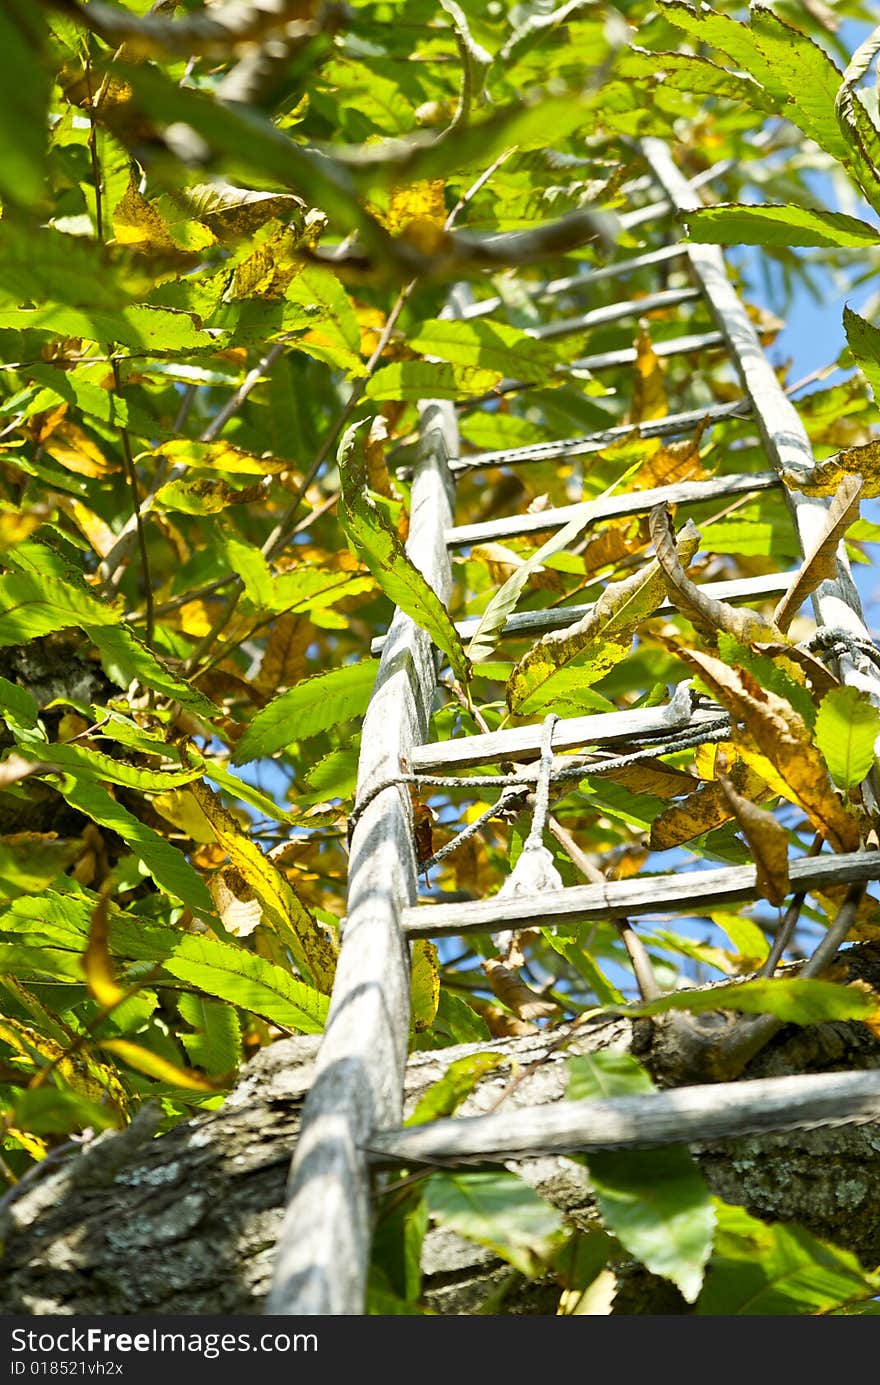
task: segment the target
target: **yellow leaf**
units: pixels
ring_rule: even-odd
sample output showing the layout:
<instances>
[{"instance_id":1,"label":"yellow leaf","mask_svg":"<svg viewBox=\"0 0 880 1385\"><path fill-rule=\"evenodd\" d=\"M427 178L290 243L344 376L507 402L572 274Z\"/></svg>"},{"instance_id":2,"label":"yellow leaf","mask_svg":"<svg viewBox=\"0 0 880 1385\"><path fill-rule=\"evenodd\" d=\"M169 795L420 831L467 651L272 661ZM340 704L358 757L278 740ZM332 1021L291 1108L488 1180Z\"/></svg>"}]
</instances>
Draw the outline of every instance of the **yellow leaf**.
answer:
<instances>
[{"instance_id":1,"label":"yellow leaf","mask_svg":"<svg viewBox=\"0 0 880 1385\"><path fill-rule=\"evenodd\" d=\"M89 992L101 1007L107 1011L124 1001L125 992L116 982L113 963L109 950L108 905L105 895L99 895L92 913L87 945L81 961Z\"/></svg>"},{"instance_id":2,"label":"yellow leaf","mask_svg":"<svg viewBox=\"0 0 880 1385\"><path fill-rule=\"evenodd\" d=\"M845 449L826 459L815 464L811 480L805 484L803 476L783 473L783 479L790 488L799 490L811 496L830 496L835 494L844 476L860 476L863 484L862 499L872 499L880 496L880 439L876 439L862 446Z\"/></svg>"},{"instance_id":3,"label":"yellow leaf","mask_svg":"<svg viewBox=\"0 0 880 1385\"><path fill-rule=\"evenodd\" d=\"M245 475L272 475L285 470L288 464L269 453L256 454L225 441L204 442L199 440L175 439L150 452L140 454L138 460L153 458L158 462L163 459L173 465L183 464L187 467Z\"/></svg>"},{"instance_id":4,"label":"yellow leaf","mask_svg":"<svg viewBox=\"0 0 880 1385\"><path fill-rule=\"evenodd\" d=\"M38 1162L44 1159L49 1149L48 1141L14 1126L10 1126L5 1129L5 1136L13 1141L23 1150Z\"/></svg>"},{"instance_id":5,"label":"yellow leaf","mask_svg":"<svg viewBox=\"0 0 880 1385\"><path fill-rule=\"evenodd\" d=\"M217 1085L205 1076L191 1069L183 1069L140 1045L128 1040L114 1039L101 1041L100 1047L120 1058L137 1071L171 1086L195 1091L208 1092L218 1090Z\"/></svg>"},{"instance_id":6,"label":"yellow leaf","mask_svg":"<svg viewBox=\"0 0 880 1385\"><path fill-rule=\"evenodd\" d=\"M707 475L700 457L700 442L707 425L704 420L691 437L680 442L662 445L657 441L644 462L630 478L632 489L648 489L692 479L702 479Z\"/></svg>"},{"instance_id":7,"label":"yellow leaf","mask_svg":"<svg viewBox=\"0 0 880 1385\"><path fill-rule=\"evenodd\" d=\"M622 787L631 789L633 793L645 794L664 799L670 799L692 793L696 787L696 782L691 775L666 764L660 760L646 760L632 765L624 766L603 776L611 780Z\"/></svg>"},{"instance_id":8,"label":"yellow leaf","mask_svg":"<svg viewBox=\"0 0 880 1385\"><path fill-rule=\"evenodd\" d=\"M154 796L150 804L168 821L183 832L194 842L205 844L215 842L215 836L209 820L191 792L186 788L170 790Z\"/></svg>"},{"instance_id":9,"label":"yellow leaf","mask_svg":"<svg viewBox=\"0 0 880 1385\"><path fill-rule=\"evenodd\" d=\"M417 939L413 944L411 966L411 1018L414 1031L420 1033L430 1029L436 1016L440 992L439 955L436 945L425 939Z\"/></svg>"},{"instance_id":10,"label":"yellow leaf","mask_svg":"<svg viewBox=\"0 0 880 1385\"><path fill-rule=\"evenodd\" d=\"M444 228L448 214L446 210L445 183L440 179L421 179L404 187L395 187L388 199L388 212L376 212L377 219L393 235L401 235L405 230L412 234L414 227L437 233Z\"/></svg>"},{"instance_id":11,"label":"yellow leaf","mask_svg":"<svg viewBox=\"0 0 880 1385\"><path fill-rule=\"evenodd\" d=\"M28 538L30 534L37 530L49 516L48 507L43 506L23 514L17 513L10 507L5 506L0 515L0 553L14 547Z\"/></svg>"},{"instance_id":12,"label":"yellow leaf","mask_svg":"<svg viewBox=\"0 0 880 1385\"><path fill-rule=\"evenodd\" d=\"M224 808L218 797L203 783L194 783L190 789L211 825L218 842L227 852L231 865L237 868L262 908L263 921L271 926L291 952L300 970L320 990L329 993L335 972L336 954L330 938L317 922L275 865L245 833L234 816Z\"/></svg>"},{"instance_id":13,"label":"yellow leaf","mask_svg":"<svg viewBox=\"0 0 880 1385\"><path fill-rule=\"evenodd\" d=\"M212 608L200 600L193 600L185 603L179 608L176 614L176 623L179 629L186 634L196 638L200 638L209 633L213 627Z\"/></svg>"},{"instance_id":14,"label":"yellow leaf","mask_svg":"<svg viewBox=\"0 0 880 1385\"><path fill-rule=\"evenodd\" d=\"M634 367L635 383L633 406L631 412L631 422L639 422L666 417L668 410L661 360L654 351L646 321L641 321L635 345L636 359Z\"/></svg>"},{"instance_id":15,"label":"yellow leaf","mask_svg":"<svg viewBox=\"0 0 880 1385\"><path fill-rule=\"evenodd\" d=\"M297 682L306 675L307 667L306 653L315 636L315 627L307 617L290 613L280 617L273 623L258 675L254 681L254 688L261 694L272 694Z\"/></svg>"},{"instance_id":16,"label":"yellow leaf","mask_svg":"<svg viewBox=\"0 0 880 1385\"><path fill-rule=\"evenodd\" d=\"M712 692L729 711L733 722L744 726L746 734L735 737L738 750L775 792L779 792L804 810L815 828L839 851L854 851L860 846L859 822L848 810L835 791L823 757L812 741L809 729L790 703L772 691L761 687L747 671L731 668L712 655L680 647L677 652L700 676Z\"/></svg>"},{"instance_id":17,"label":"yellow leaf","mask_svg":"<svg viewBox=\"0 0 880 1385\"><path fill-rule=\"evenodd\" d=\"M158 211L141 193L133 176L124 195L111 214L111 218L115 239L118 244L126 244L142 250L177 250L164 218Z\"/></svg>"},{"instance_id":18,"label":"yellow leaf","mask_svg":"<svg viewBox=\"0 0 880 1385\"><path fill-rule=\"evenodd\" d=\"M731 819L734 814L730 801L719 781L714 779L698 785L690 795L663 812L652 824L650 843L653 850L667 850L715 829ZM767 785L741 760L735 759L730 770L735 785L752 798L768 795Z\"/></svg>"},{"instance_id":19,"label":"yellow leaf","mask_svg":"<svg viewBox=\"0 0 880 1385\"><path fill-rule=\"evenodd\" d=\"M61 1078L76 1092L98 1102L109 1099L115 1109L124 1113L128 1104L126 1092L113 1069L98 1061L86 1052L80 1050L70 1053L56 1041L10 1016L0 1016L0 1040L33 1063L37 1072L50 1063Z\"/></svg>"},{"instance_id":20,"label":"yellow leaf","mask_svg":"<svg viewBox=\"0 0 880 1385\"><path fill-rule=\"evenodd\" d=\"M106 459L101 449L77 424L62 420L43 444L44 450L70 472L92 478L102 478L119 470L118 466Z\"/></svg>"}]
</instances>

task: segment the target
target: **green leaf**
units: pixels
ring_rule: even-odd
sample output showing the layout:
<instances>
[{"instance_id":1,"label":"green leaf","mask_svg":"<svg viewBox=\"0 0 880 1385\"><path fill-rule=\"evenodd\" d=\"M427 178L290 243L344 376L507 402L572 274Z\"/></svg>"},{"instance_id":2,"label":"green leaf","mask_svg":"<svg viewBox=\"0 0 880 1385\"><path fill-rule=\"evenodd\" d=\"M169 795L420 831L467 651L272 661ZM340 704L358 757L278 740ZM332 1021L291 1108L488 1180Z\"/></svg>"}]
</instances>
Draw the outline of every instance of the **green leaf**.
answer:
<instances>
[{"instance_id":1,"label":"green leaf","mask_svg":"<svg viewBox=\"0 0 880 1385\"><path fill-rule=\"evenodd\" d=\"M434 1221L441 1226L490 1249L529 1278L535 1277L554 1250L561 1228L561 1216L558 1210L545 1201L525 1182L512 1173L474 1173L434 1174L425 1183L425 1195L429 1211Z\"/></svg>"},{"instance_id":2,"label":"green leaf","mask_svg":"<svg viewBox=\"0 0 880 1385\"><path fill-rule=\"evenodd\" d=\"M686 1009L694 1013L725 1009L749 1013L770 1013L789 1023L807 1025L833 1020L858 1019L874 1019L877 1013L877 1000L870 994L845 985L799 977L778 977L720 985L705 991L685 991L663 996L655 1000L625 1007L626 1013L644 1015L661 1013L671 1010Z\"/></svg>"},{"instance_id":3,"label":"green leaf","mask_svg":"<svg viewBox=\"0 0 880 1385\"><path fill-rule=\"evenodd\" d=\"M585 945L590 930L585 929L582 936L575 939L565 938L556 929L542 929L542 936L545 942L568 961L587 983L601 1005L611 1006L625 1003L625 998L616 986L608 980L595 958Z\"/></svg>"},{"instance_id":4,"label":"green leaf","mask_svg":"<svg viewBox=\"0 0 880 1385\"><path fill-rule=\"evenodd\" d=\"M372 660L364 660L302 680L274 699L253 718L234 753L233 763L240 765L272 754L286 746L318 734L363 713L369 701L376 675L377 664Z\"/></svg>"},{"instance_id":5,"label":"green leaf","mask_svg":"<svg viewBox=\"0 0 880 1385\"><path fill-rule=\"evenodd\" d=\"M197 913L213 916L214 906L205 883L179 850L135 817L98 784L66 777L58 788L67 801L96 823L117 833L136 856L140 859L160 888L186 904Z\"/></svg>"},{"instance_id":6,"label":"green leaf","mask_svg":"<svg viewBox=\"0 0 880 1385\"><path fill-rule=\"evenodd\" d=\"M505 622L515 609L520 596L532 574L546 558L565 548L583 531L588 519L574 519L525 559L502 585L485 608L476 630L467 647L466 654L475 664L491 657Z\"/></svg>"},{"instance_id":7,"label":"green leaf","mask_svg":"<svg viewBox=\"0 0 880 1385\"><path fill-rule=\"evenodd\" d=\"M660 1151L593 1154L588 1161L589 1175L606 1228L651 1271L674 1282L688 1302L694 1302L700 1292L704 1269L712 1248L715 1224L714 1204L692 1157L686 1147L673 1147ZM566 1096L570 1100L589 1100L646 1093L654 1090L650 1076L630 1054L611 1051L573 1057L568 1060L569 1079Z\"/></svg>"},{"instance_id":8,"label":"green leaf","mask_svg":"<svg viewBox=\"0 0 880 1385\"><path fill-rule=\"evenodd\" d=\"M82 1130L88 1127L98 1130L108 1129L117 1125L113 1112L69 1088L46 1086L23 1092L16 1097L11 1124L35 1135L54 1135Z\"/></svg>"},{"instance_id":9,"label":"green leaf","mask_svg":"<svg viewBox=\"0 0 880 1385\"><path fill-rule=\"evenodd\" d=\"M318 266L309 266L293 279L286 291L287 302L298 304L310 311L319 310L319 319L311 329L307 337L299 339L296 344L298 349L347 372L348 378L363 376L366 371L360 353L360 328L350 299L338 277L326 269Z\"/></svg>"},{"instance_id":10,"label":"green leaf","mask_svg":"<svg viewBox=\"0 0 880 1385\"><path fill-rule=\"evenodd\" d=\"M750 7L751 28L701 5L698 9L679 0L668 3L661 0L659 8L664 18L699 40L714 46L729 56L737 66L760 83L776 110L836 159L844 162L848 152L834 113L834 104L843 76L822 48L799 29L786 23L770 10L756 4Z\"/></svg>"},{"instance_id":11,"label":"green leaf","mask_svg":"<svg viewBox=\"0 0 880 1385\"><path fill-rule=\"evenodd\" d=\"M213 1075L224 1076L238 1068L241 1056L241 1026L236 1012L228 1005L196 995L181 995L177 1001L181 1017L198 1032L181 1035L181 1041L192 1064Z\"/></svg>"},{"instance_id":12,"label":"green leaf","mask_svg":"<svg viewBox=\"0 0 880 1385\"><path fill-rule=\"evenodd\" d=\"M49 304L38 308L0 309L0 328L21 332L29 330L61 337L78 337L104 345L113 341L142 354L164 354L219 349L224 343L221 335L203 330L197 315L171 309L138 304L114 312L100 309L80 309Z\"/></svg>"},{"instance_id":13,"label":"green leaf","mask_svg":"<svg viewBox=\"0 0 880 1385\"><path fill-rule=\"evenodd\" d=\"M591 1054L575 1055L569 1058L566 1063L568 1077L565 1096L569 1100L595 1100L624 1095L638 1095L654 1091L654 1083L645 1068L628 1052L609 1050Z\"/></svg>"},{"instance_id":14,"label":"green leaf","mask_svg":"<svg viewBox=\"0 0 880 1385\"><path fill-rule=\"evenodd\" d=\"M842 213L787 205L763 205L723 204L686 213L689 238L695 242L727 245L748 244L776 247L807 246L859 248L876 247L880 241L880 232L863 221Z\"/></svg>"},{"instance_id":15,"label":"green leaf","mask_svg":"<svg viewBox=\"0 0 880 1385\"><path fill-rule=\"evenodd\" d=\"M506 376L513 379L542 383L551 376L560 359L554 347L524 331L499 322L484 320L465 321L450 319L433 319L419 324L407 338L407 345L414 350L457 366L474 367L497 373L499 378Z\"/></svg>"},{"instance_id":16,"label":"green leaf","mask_svg":"<svg viewBox=\"0 0 880 1385\"><path fill-rule=\"evenodd\" d=\"M420 1099L413 1113L406 1121L406 1125L417 1125L454 1114L486 1074L505 1064L506 1058L500 1054L485 1052L459 1059L450 1064L441 1078L432 1084Z\"/></svg>"},{"instance_id":17,"label":"green leaf","mask_svg":"<svg viewBox=\"0 0 880 1385\"><path fill-rule=\"evenodd\" d=\"M465 683L469 680L470 666L457 631L443 603L408 556L396 531L371 498L367 488L366 466L359 436L363 422L347 430L339 447L340 482L342 493L339 509L340 523L355 552L369 569L387 597L401 610L430 635L437 647L447 654L456 676Z\"/></svg>"},{"instance_id":18,"label":"green leaf","mask_svg":"<svg viewBox=\"0 0 880 1385\"><path fill-rule=\"evenodd\" d=\"M699 1315L756 1315L823 1314L850 1303L875 1298L880 1292L880 1277L863 1269L855 1255L821 1240L797 1226L778 1223L771 1226L750 1216L744 1209L718 1202L716 1248L696 1310Z\"/></svg>"},{"instance_id":19,"label":"green leaf","mask_svg":"<svg viewBox=\"0 0 880 1385\"><path fill-rule=\"evenodd\" d=\"M401 361L383 366L372 375L365 389L365 397L372 400L417 401L426 398L461 400L486 393L494 388L502 378L500 372L468 365L456 365L449 362Z\"/></svg>"},{"instance_id":20,"label":"green leaf","mask_svg":"<svg viewBox=\"0 0 880 1385\"><path fill-rule=\"evenodd\" d=\"M23 226L4 222L0 230L0 302L9 307L16 307L27 301L35 304L52 302L80 308L118 309L131 300L131 288L127 287L119 265L108 266L106 253L94 241L64 234L52 227ZM66 373L52 366L28 365L28 373L47 384L56 382L60 385ZM107 397L109 391L92 386Z\"/></svg>"},{"instance_id":21,"label":"green leaf","mask_svg":"<svg viewBox=\"0 0 880 1385\"><path fill-rule=\"evenodd\" d=\"M27 572L13 572L0 577L0 646L23 644L36 637L77 625L101 626L118 624L122 614L117 606L100 602L97 598L59 578Z\"/></svg>"},{"instance_id":22,"label":"green leaf","mask_svg":"<svg viewBox=\"0 0 880 1385\"><path fill-rule=\"evenodd\" d=\"M542 636L519 661L508 680L506 695L510 710L519 714L534 711L536 694L545 701L564 667L576 659L578 680L586 686L596 682L625 657L631 647L632 635L639 624L656 609L666 595L666 577L656 557L630 577L608 585L602 595L583 617L569 626ZM675 550L683 566L687 566L699 547L700 535L689 520L676 537Z\"/></svg>"},{"instance_id":23,"label":"green leaf","mask_svg":"<svg viewBox=\"0 0 880 1385\"><path fill-rule=\"evenodd\" d=\"M121 785L147 792L159 793L184 785L204 776L205 765L187 769L150 769L138 767L94 749L71 744L41 742L17 748L19 753L30 760L52 764L77 777Z\"/></svg>"},{"instance_id":24,"label":"green leaf","mask_svg":"<svg viewBox=\"0 0 880 1385\"><path fill-rule=\"evenodd\" d=\"M133 680L169 698L197 716L209 719L220 714L218 708L198 689L175 674L125 625L100 626L83 621L83 628L98 650L104 670L111 679L126 690Z\"/></svg>"},{"instance_id":25,"label":"green leaf","mask_svg":"<svg viewBox=\"0 0 880 1385\"><path fill-rule=\"evenodd\" d=\"M442 987L436 1015L432 1028L419 1036L418 1045L419 1049L438 1049L462 1043L484 1043L491 1042L492 1037L486 1023L465 1000Z\"/></svg>"},{"instance_id":26,"label":"green leaf","mask_svg":"<svg viewBox=\"0 0 880 1385\"><path fill-rule=\"evenodd\" d=\"M46 126L49 91L49 76L43 51L46 37L46 17L27 0L6 0L0 12L0 194L5 202L32 208L44 203L46 195L45 170Z\"/></svg>"},{"instance_id":27,"label":"green leaf","mask_svg":"<svg viewBox=\"0 0 880 1385\"><path fill-rule=\"evenodd\" d=\"M837 98L837 117L847 145L846 162L857 181L867 201L874 211L880 214L880 133L859 97L849 85L842 85Z\"/></svg>"},{"instance_id":28,"label":"green leaf","mask_svg":"<svg viewBox=\"0 0 880 1385\"><path fill-rule=\"evenodd\" d=\"M320 1033L326 1020L328 997L290 976L286 970L254 954L215 940L191 935L182 938L162 961L164 971L204 993L262 1017L274 1024L302 1033Z\"/></svg>"},{"instance_id":29,"label":"green leaf","mask_svg":"<svg viewBox=\"0 0 880 1385\"><path fill-rule=\"evenodd\" d=\"M671 1147L647 1152L627 1152L625 1159L615 1152L592 1154L588 1161L590 1179L605 1226L648 1270L673 1282L688 1302L693 1303L701 1291L705 1267L711 1252L715 1227L715 1206L688 1149Z\"/></svg>"},{"instance_id":30,"label":"green leaf","mask_svg":"<svg viewBox=\"0 0 880 1385\"><path fill-rule=\"evenodd\" d=\"M844 305L843 322L848 344L874 395L875 400L880 400L880 329Z\"/></svg>"},{"instance_id":31,"label":"green leaf","mask_svg":"<svg viewBox=\"0 0 880 1385\"><path fill-rule=\"evenodd\" d=\"M28 690L0 676L0 715L13 732L31 730L36 726L39 710L36 700Z\"/></svg>"},{"instance_id":32,"label":"green leaf","mask_svg":"<svg viewBox=\"0 0 880 1385\"><path fill-rule=\"evenodd\" d=\"M751 920L741 915L722 912L713 912L711 916L713 922L725 932L739 955L762 963L769 952L769 944L762 930Z\"/></svg>"},{"instance_id":33,"label":"green leaf","mask_svg":"<svg viewBox=\"0 0 880 1385\"><path fill-rule=\"evenodd\" d=\"M814 730L815 742L825 759L832 778L837 786L844 789L855 788L865 777L875 763L875 744L880 731L880 711L871 703L867 694L851 686L831 689L821 700Z\"/></svg>"},{"instance_id":34,"label":"green leaf","mask_svg":"<svg viewBox=\"0 0 880 1385\"><path fill-rule=\"evenodd\" d=\"M776 659L758 653L726 632L718 631L718 650L721 657L728 665L743 668L764 688L776 693L790 703L809 727L815 723L816 710L815 703L804 685L796 681Z\"/></svg>"},{"instance_id":35,"label":"green leaf","mask_svg":"<svg viewBox=\"0 0 880 1385\"><path fill-rule=\"evenodd\" d=\"M749 107L776 112L779 103L770 99L757 81L746 73L733 73L704 57L685 53L650 51L634 47L622 55L616 70L622 75L661 80L663 88L683 91L692 95L717 96L741 103Z\"/></svg>"}]
</instances>

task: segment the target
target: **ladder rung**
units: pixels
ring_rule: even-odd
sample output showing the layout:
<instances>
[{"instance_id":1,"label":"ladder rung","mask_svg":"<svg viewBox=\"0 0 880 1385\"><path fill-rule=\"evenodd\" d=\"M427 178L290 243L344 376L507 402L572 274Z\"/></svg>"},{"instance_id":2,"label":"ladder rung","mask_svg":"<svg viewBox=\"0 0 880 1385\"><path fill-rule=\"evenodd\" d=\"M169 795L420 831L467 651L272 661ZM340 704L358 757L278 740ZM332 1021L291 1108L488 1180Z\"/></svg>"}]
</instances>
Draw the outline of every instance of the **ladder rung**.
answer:
<instances>
[{"instance_id":1,"label":"ladder rung","mask_svg":"<svg viewBox=\"0 0 880 1385\"><path fill-rule=\"evenodd\" d=\"M692 301L701 297L700 289L689 287L665 290L637 299L622 301L591 310L578 317L556 321L537 328L529 329L529 335L537 339L550 340L631 317L639 317L650 312Z\"/></svg>"},{"instance_id":2,"label":"ladder rung","mask_svg":"<svg viewBox=\"0 0 880 1385\"><path fill-rule=\"evenodd\" d=\"M724 345L724 335L717 330L704 333L688 335L664 341L653 343L654 355L663 358L681 354L689 354L700 350ZM634 363L637 358L636 348L624 348L618 350L601 353L581 358L571 363L573 368L595 370L608 367Z\"/></svg>"},{"instance_id":3,"label":"ladder rung","mask_svg":"<svg viewBox=\"0 0 880 1385\"><path fill-rule=\"evenodd\" d=\"M751 900L756 894L756 867L748 865L691 871L574 887L523 896L495 896L466 903L407 907L403 914L403 929L408 938L454 936L470 932L492 933L509 929L556 925L657 913L696 914ZM808 893L838 885L860 884L880 879L880 850L800 858L789 862L791 893Z\"/></svg>"},{"instance_id":4,"label":"ladder rung","mask_svg":"<svg viewBox=\"0 0 880 1385\"><path fill-rule=\"evenodd\" d=\"M685 256L687 248L682 244L677 244L631 258L540 284L528 285L525 290L527 296L540 300L557 296L568 292L577 293L595 284ZM499 295L469 304L461 315L467 320L488 315L504 305Z\"/></svg>"},{"instance_id":5,"label":"ladder rung","mask_svg":"<svg viewBox=\"0 0 880 1385\"><path fill-rule=\"evenodd\" d=\"M716 330L704 333L688 335L654 343L653 348L656 356L665 358L680 355L692 354L703 349L714 348L725 344L724 335ZM574 369L594 371L608 367L631 364L637 360L636 348L622 348L617 350L584 357L557 369L564 379L565 372ZM504 379L483 394L462 401L456 406L460 413L506 395L543 387L532 381Z\"/></svg>"},{"instance_id":6,"label":"ladder rung","mask_svg":"<svg viewBox=\"0 0 880 1385\"><path fill-rule=\"evenodd\" d=\"M547 608L541 610L516 612L509 617L501 631L501 638L528 638L564 628L586 617L593 608L591 603L576 606ZM736 603L751 601L781 594L787 590L792 578L791 573L770 573L750 578L725 580L699 584L702 593L710 598ZM481 617L475 616L456 622L455 627L462 640L468 640L475 634ZM384 647L386 636L374 638L371 644L371 655L378 656ZM668 599L656 608L656 614L672 613L676 608Z\"/></svg>"},{"instance_id":7,"label":"ladder rung","mask_svg":"<svg viewBox=\"0 0 880 1385\"><path fill-rule=\"evenodd\" d=\"M641 423L617 425L604 430L557 441L543 442L517 448L481 452L465 458L453 459L449 464L454 473L497 466L506 466L581 456L598 451L622 439L657 439L688 432L703 423L709 424L735 417L748 417L752 409L749 399L740 399L732 402L688 411Z\"/></svg>"},{"instance_id":8,"label":"ladder rung","mask_svg":"<svg viewBox=\"0 0 880 1385\"><path fill-rule=\"evenodd\" d=\"M453 527L447 531L446 540L450 548L561 528L576 518L583 517L585 528L601 521L648 512L657 504L665 500L678 504L695 504L728 496L773 488L781 484L775 472L713 477L703 481L683 482L670 486L653 488L526 514L508 516L493 521Z\"/></svg>"},{"instance_id":9,"label":"ladder rung","mask_svg":"<svg viewBox=\"0 0 880 1385\"><path fill-rule=\"evenodd\" d=\"M863 1071L802 1074L682 1087L673 1090L581 1101L560 1101L475 1115L446 1118L414 1126L378 1132L371 1136L369 1153L380 1161L409 1164L472 1160L498 1161L531 1155L661 1146L670 1143L705 1143L725 1138L853 1121L876 1120L880 1115L880 1071Z\"/></svg>"},{"instance_id":10,"label":"ladder rung","mask_svg":"<svg viewBox=\"0 0 880 1385\"><path fill-rule=\"evenodd\" d=\"M553 751L612 744L623 741L643 741L649 738L698 728L709 723L716 723L724 714L720 708L698 708L683 718L670 711L671 703L659 707L631 709L557 720L553 733ZM540 754L543 725L539 723L413 747L409 756L411 768L417 773L445 772L503 761L522 762L537 758Z\"/></svg>"}]
</instances>

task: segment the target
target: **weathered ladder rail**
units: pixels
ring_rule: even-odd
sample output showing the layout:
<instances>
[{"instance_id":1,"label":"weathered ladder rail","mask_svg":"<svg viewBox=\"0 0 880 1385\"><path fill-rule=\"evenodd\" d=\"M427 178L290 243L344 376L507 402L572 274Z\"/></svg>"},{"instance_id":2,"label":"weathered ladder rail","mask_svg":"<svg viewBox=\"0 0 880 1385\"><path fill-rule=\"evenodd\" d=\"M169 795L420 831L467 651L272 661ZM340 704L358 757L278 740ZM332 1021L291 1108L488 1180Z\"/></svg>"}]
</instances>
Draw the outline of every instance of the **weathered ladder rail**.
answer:
<instances>
[{"instance_id":1,"label":"weathered ladder rail","mask_svg":"<svg viewBox=\"0 0 880 1385\"><path fill-rule=\"evenodd\" d=\"M387 790L366 807L354 830L350 849L348 913L327 1023L292 1165L287 1207L279 1239L277 1265L266 1311L281 1314L351 1314L363 1310L371 1227L371 1175L365 1148L375 1130L400 1123L409 1025L409 959L400 924L401 910L416 900L417 874L408 790L402 787ZM358 780L359 798L373 786L400 773L402 759L426 738L436 684L434 648L428 635L399 610L391 626L364 724ZM455 411L443 401L421 404L421 454L413 480L408 554L444 602L450 598L451 570L443 533L451 521L452 496L447 457L458 451Z\"/></svg>"},{"instance_id":2,"label":"weathered ladder rail","mask_svg":"<svg viewBox=\"0 0 880 1385\"><path fill-rule=\"evenodd\" d=\"M666 912L685 913L755 898L754 866L711 869L450 904L419 904L408 789L400 780L402 765L418 774L490 763L496 758L528 760L541 753L541 726L426 744L436 682L434 652L426 633L398 611L387 635L373 644L382 661L364 725L349 876L348 912L328 1021L303 1117L267 1312L287 1314L342 1314L363 1312L370 1240L371 1182L375 1168L437 1160L504 1159L532 1153L634 1147L880 1117L880 1074L858 1073L795 1077L677 1090L644 1097L505 1111L486 1117L458 1117L410 1130L402 1128L402 1093L409 1020L409 939ZM590 522L644 512L660 500L692 503L779 486L783 471L807 477L814 462L805 430L767 360L717 249L679 242L577 276L553 280L533 295L542 302L626 272L686 260L697 285L643 298L641 310L706 301L717 329L658 342L658 356L726 346L744 386L744 398L705 410L690 410L640 427L643 438L684 433L700 422L752 416L774 471L726 477L453 528L451 482L454 472L589 454L634 431L630 424L575 439L461 457L454 405L422 403L420 457L414 470L409 554L445 602L451 590L450 547L560 527L580 513ZM718 723L720 708L696 707L684 717L671 706L559 721L553 751L615 744L648 746L669 727L705 737ZM838 666L845 681L880 696L880 674L852 652L870 641L842 548L840 576L821 585L813 599L818 623L849 636ZM880 879L880 851L802 858L791 863L791 888L801 892ZM629 227L671 211L680 215L700 204L695 185L683 179L662 142L645 139L640 148L663 200L638 208L621 220ZM537 634L582 618L584 606L549 612L524 612L508 619L501 638ZM795 493L788 498L803 550L821 529L828 504ZM784 589L783 574L705 586L729 600L756 600ZM634 316L634 300L549 325L539 335L549 337ZM555 755L553 774L601 773L601 761ZM635 351L596 352L579 363L597 369L634 360ZM465 318L496 310L500 299L458 308ZM523 387L505 380L501 393Z\"/></svg>"}]
</instances>

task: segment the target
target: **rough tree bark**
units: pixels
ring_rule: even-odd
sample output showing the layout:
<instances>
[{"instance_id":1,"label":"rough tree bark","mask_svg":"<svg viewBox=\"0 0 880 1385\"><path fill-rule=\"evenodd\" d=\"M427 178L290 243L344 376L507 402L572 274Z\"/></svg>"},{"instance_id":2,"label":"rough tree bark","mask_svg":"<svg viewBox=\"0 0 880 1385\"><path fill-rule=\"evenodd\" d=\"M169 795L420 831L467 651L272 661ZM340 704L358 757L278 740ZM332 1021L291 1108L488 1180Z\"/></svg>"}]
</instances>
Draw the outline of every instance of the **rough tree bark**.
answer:
<instances>
[{"instance_id":1,"label":"rough tree bark","mask_svg":"<svg viewBox=\"0 0 880 1385\"><path fill-rule=\"evenodd\" d=\"M280 1040L255 1058L221 1109L195 1118L154 1139L155 1124L143 1119L123 1133L102 1136L8 1197L0 1217L3 1252L0 1314L259 1313L269 1285L290 1157L318 1043L313 1037ZM742 1139L694 1149L710 1185L720 1195L769 1220L790 1220L855 1251L869 1267L880 1263L880 1127L873 1123ZM497 1102L515 1070L530 1070L505 1098L516 1105L557 1101L563 1094L567 1054L612 1048L630 1050L666 1084L696 1080L692 1071L675 1074L674 1034L667 1025L616 1018L585 1027L567 1048L552 1049L552 1035L545 1034L412 1054L407 1069L407 1107L456 1059L489 1048L515 1062L484 1077L462 1112L484 1112ZM525 1283L491 1253L438 1229L426 1238L423 1258L427 1301L436 1312L474 1314L489 1301L502 1312L554 1313L560 1289L555 1283ZM746 1077L880 1067L880 1043L864 1025L850 1022L782 1029L746 1069ZM527 1160L515 1167L576 1226L591 1226L596 1218L584 1167L556 1157ZM621 1265L615 1312L672 1314L686 1309L672 1288L631 1266ZM856 945L845 954L849 976L880 991L880 943Z\"/></svg>"}]
</instances>

